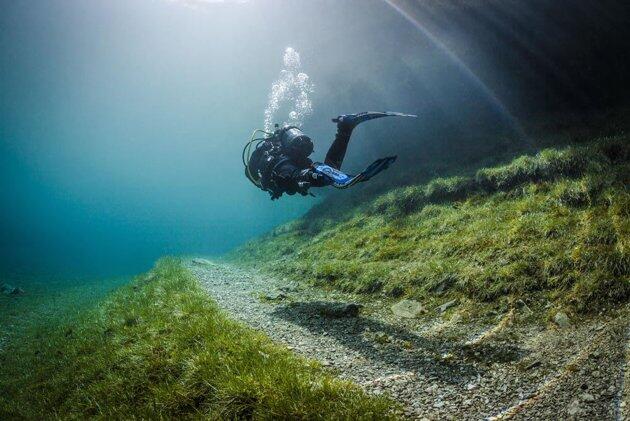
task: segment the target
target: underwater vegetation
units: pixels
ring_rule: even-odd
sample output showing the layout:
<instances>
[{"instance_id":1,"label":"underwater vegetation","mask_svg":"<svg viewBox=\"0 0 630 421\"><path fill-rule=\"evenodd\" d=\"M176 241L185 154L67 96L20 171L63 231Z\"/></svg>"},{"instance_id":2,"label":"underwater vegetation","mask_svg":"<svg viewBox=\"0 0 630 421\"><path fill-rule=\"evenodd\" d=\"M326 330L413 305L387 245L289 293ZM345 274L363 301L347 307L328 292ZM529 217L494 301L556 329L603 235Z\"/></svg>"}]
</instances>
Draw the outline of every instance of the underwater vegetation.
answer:
<instances>
[{"instance_id":1,"label":"underwater vegetation","mask_svg":"<svg viewBox=\"0 0 630 421\"><path fill-rule=\"evenodd\" d=\"M522 156L505 165L487 168L449 178L436 178L425 184L397 188L348 210L341 205L344 214L335 215L325 203L299 220L282 226L260 239L252 241L231 254L230 259L246 264L256 265L274 273L311 280L316 284L353 292L385 294L392 297L412 297L435 305L455 299L474 305L518 299L547 306L556 303L583 313L595 312L628 301L630 296L630 139L626 135L597 139L586 144L543 150L534 155Z\"/></svg>"},{"instance_id":2,"label":"underwater vegetation","mask_svg":"<svg viewBox=\"0 0 630 421\"><path fill-rule=\"evenodd\" d=\"M117 290L106 299L79 313L49 320L47 325L38 325L7 345L0 353L0 363L3 369L0 375L0 419L85 418L127 419L133 417L159 419L176 417L222 419L389 419L394 417L389 411L397 406L385 398L368 396L350 383L333 379L315 363L293 355L288 349L274 344L265 336L227 318L178 259L166 258L159 261L152 271Z\"/></svg>"}]
</instances>

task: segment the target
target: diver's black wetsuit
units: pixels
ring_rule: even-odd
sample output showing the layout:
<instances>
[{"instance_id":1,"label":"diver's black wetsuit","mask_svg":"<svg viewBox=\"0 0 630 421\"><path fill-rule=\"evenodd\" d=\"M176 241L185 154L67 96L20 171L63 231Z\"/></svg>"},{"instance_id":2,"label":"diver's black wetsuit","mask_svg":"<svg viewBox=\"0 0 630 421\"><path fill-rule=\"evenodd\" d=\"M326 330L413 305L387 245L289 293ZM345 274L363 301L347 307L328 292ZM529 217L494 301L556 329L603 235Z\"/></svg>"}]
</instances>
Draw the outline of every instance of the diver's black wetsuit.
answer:
<instances>
[{"instance_id":1,"label":"diver's black wetsuit","mask_svg":"<svg viewBox=\"0 0 630 421\"><path fill-rule=\"evenodd\" d=\"M331 120L338 125L336 136L326 155L324 164L318 163L314 164L308 157L314 151L311 139L294 126L286 126L277 130L265 139L252 139L246 145L243 151L243 161L245 165L245 175L253 184L270 194L272 199L278 199L283 193L307 195L309 187L320 187L329 186L344 189L357 183L367 181L377 174L386 169L396 160L396 155L378 159L357 175L350 176L340 171L353 129L362 122L378 118L394 116L407 117L417 117L414 115L388 111L382 112L367 112L341 115ZM260 141L252 152L251 146L254 141Z\"/></svg>"},{"instance_id":2,"label":"diver's black wetsuit","mask_svg":"<svg viewBox=\"0 0 630 421\"><path fill-rule=\"evenodd\" d=\"M261 182L272 194L272 199L278 198L284 193L291 195L298 193L306 195L309 187L322 187L329 184L323 176L313 171L311 166L313 162L307 158L301 161L296 160L282 155L278 160L269 166L269 170L264 172ZM326 155L324 163L334 168L340 169L344 159L353 128L338 127L335 138Z\"/></svg>"}]
</instances>

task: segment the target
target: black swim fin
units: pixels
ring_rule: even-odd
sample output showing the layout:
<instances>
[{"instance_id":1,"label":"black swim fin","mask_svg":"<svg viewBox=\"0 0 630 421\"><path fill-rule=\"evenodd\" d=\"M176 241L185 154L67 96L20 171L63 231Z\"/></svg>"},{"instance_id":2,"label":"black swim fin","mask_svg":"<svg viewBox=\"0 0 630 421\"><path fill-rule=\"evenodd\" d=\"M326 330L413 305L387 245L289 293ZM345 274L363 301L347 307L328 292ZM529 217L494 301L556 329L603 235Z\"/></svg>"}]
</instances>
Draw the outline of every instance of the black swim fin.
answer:
<instances>
[{"instance_id":1,"label":"black swim fin","mask_svg":"<svg viewBox=\"0 0 630 421\"><path fill-rule=\"evenodd\" d=\"M365 121L371 120L373 119L391 116L408 117L412 117L416 119L417 115L406 114L397 112L361 112L361 113L342 115L332 119L332 123L333 122L337 123L339 130L350 130L354 129L357 125Z\"/></svg>"},{"instance_id":2,"label":"black swim fin","mask_svg":"<svg viewBox=\"0 0 630 421\"><path fill-rule=\"evenodd\" d=\"M376 160L364 170L360 173L354 176L346 174L339 170L322 163L314 163L313 166L314 171L326 177L326 178L333 187L340 189L345 189L351 187L359 182L367 181L374 176L388 168L396 159L396 156L391 156Z\"/></svg>"},{"instance_id":3,"label":"black swim fin","mask_svg":"<svg viewBox=\"0 0 630 421\"><path fill-rule=\"evenodd\" d=\"M379 159L374 162L364 170L360 174L362 177L360 181L366 181L382 171L388 168L397 158L397 156L392 156Z\"/></svg>"}]
</instances>

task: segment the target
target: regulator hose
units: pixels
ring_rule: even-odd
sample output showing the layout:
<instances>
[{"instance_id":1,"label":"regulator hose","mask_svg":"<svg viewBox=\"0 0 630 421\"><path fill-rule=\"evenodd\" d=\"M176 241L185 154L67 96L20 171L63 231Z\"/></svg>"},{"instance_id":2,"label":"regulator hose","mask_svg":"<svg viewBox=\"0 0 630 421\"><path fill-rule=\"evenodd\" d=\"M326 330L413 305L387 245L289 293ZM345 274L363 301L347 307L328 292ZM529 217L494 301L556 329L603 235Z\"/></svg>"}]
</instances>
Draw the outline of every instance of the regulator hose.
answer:
<instances>
[{"instance_id":1,"label":"regulator hose","mask_svg":"<svg viewBox=\"0 0 630 421\"><path fill-rule=\"evenodd\" d=\"M258 188L262 188L260 182L254 179L252 175L249 163L252 153L252 147L256 141L257 142L254 148L254 151L258 145L266 140L266 138L256 138L256 134L259 132L263 133L267 135L273 135L273 133L268 132L261 129L255 129L249 141L245 145L242 152L242 160L244 165L247 178Z\"/></svg>"}]
</instances>

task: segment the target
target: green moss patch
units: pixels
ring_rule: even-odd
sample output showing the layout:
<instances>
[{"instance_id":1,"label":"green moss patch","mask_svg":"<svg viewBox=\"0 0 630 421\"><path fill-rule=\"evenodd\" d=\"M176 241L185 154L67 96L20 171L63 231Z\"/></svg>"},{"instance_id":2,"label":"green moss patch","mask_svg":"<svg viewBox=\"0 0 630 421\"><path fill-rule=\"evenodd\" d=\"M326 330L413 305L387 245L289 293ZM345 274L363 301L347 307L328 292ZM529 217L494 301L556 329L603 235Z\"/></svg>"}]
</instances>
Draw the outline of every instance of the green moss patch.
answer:
<instances>
[{"instance_id":1,"label":"green moss patch","mask_svg":"<svg viewBox=\"0 0 630 421\"><path fill-rule=\"evenodd\" d=\"M356 386L333 378L314 363L295 356L289 351L272 343L267 337L228 319L202 289L191 275L176 259L166 259L159 262L153 271L114 293L110 297L91 309L24 334L19 340L11 341L0 354L3 369L0 378L0 419L85 418L89 417L122 419L137 418L283 419L390 419L391 402L385 399L368 397Z\"/></svg>"}]
</instances>

